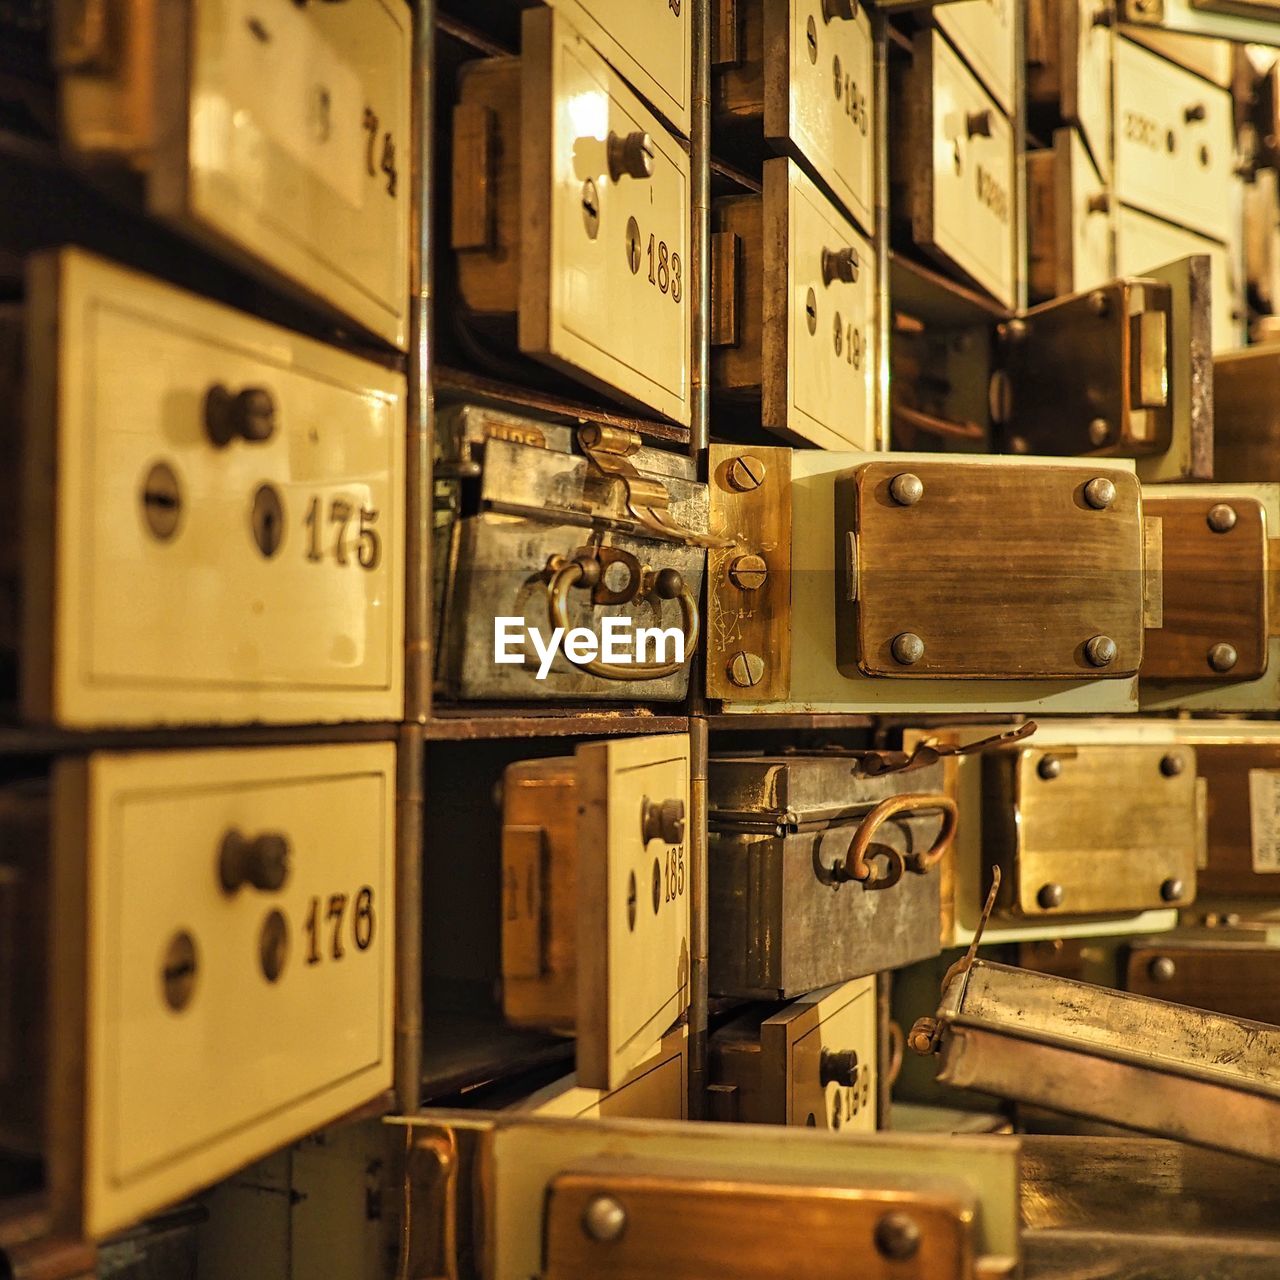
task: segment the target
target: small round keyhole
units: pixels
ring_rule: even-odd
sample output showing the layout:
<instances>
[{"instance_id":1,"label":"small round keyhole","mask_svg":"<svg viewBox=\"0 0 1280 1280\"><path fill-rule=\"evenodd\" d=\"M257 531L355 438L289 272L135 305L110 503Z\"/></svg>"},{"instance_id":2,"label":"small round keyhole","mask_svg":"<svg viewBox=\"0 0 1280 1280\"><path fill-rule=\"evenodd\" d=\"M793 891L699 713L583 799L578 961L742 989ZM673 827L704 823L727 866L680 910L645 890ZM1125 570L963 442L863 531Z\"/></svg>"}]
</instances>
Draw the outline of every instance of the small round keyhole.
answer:
<instances>
[{"instance_id":1,"label":"small round keyhole","mask_svg":"<svg viewBox=\"0 0 1280 1280\"><path fill-rule=\"evenodd\" d=\"M193 937L185 930L180 930L171 937L162 960L161 981L163 998L170 1009L180 1013L189 1004L194 991L198 965L197 952Z\"/></svg>"},{"instance_id":2,"label":"small round keyhole","mask_svg":"<svg viewBox=\"0 0 1280 1280\"><path fill-rule=\"evenodd\" d=\"M268 982L275 983L279 978L284 968L288 950L288 926L284 915L278 910L273 909L264 918L259 937L259 956L262 972Z\"/></svg>"},{"instance_id":3,"label":"small round keyhole","mask_svg":"<svg viewBox=\"0 0 1280 1280\"><path fill-rule=\"evenodd\" d=\"M168 541L174 537L180 524L182 509L182 497L176 473L166 462L156 462L150 468L144 480L141 496L143 514L146 525L154 537L161 541Z\"/></svg>"},{"instance_id":4,"label":"small round keyhole","mask_svg":"<svg viewBox=\"0 0 1280 1280\"><path fill-rule=\"evenodd\" d=\"M284 513L283 504L276 488L270 484L262 484L255 492L252 509L251 522L253 538L261 554L268 559L274 556L279 549L284 537Z\"/></svg>"}]
</instances>

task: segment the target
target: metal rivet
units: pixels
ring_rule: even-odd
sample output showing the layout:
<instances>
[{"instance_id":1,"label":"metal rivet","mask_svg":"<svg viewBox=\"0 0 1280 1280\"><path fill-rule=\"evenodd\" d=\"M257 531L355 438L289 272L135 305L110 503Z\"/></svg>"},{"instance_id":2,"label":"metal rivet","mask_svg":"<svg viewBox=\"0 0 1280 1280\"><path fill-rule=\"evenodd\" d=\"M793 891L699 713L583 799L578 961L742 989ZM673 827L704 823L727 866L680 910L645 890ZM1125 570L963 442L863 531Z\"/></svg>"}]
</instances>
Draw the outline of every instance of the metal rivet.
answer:
<instances>
[{"instance_id":1,"label":"metal rivet","mask_svg":"<svg viewBox=\"0 0 1280 1280\"><path fill-rule=\"evenodd\" d=\"M1149 975L1154 981L1163 983L1172 980L1176 972L1176 965L1170 957L1164 956L1154 957L1149 963L1148 970Z\"/></svg>"},{"instance_id":2,"label":"metal rivet","mask_svg":"<svg viewBox=\"0 0 1280 1280\"><path fill-rule=\"evenodd\" d=\"M1044 780L1053 780L1060 776L1062 769L1061 761L1056 757L1047 754L1039 762L1037 768L1038 776Z\"/></svg>"},{"instance_id":3,"label":"metal rivet","mask_svg":"<svg viewBox=\"0 0 1280 1280\"><path fill-rule=\"evenodd\" d=\"M1166 777L1175 777L1181 774L1184 768L1184 761L1181 756L1171 753L1163 756L1160 762L1160 772Z\"/></svg>"},{"instance_id":4,"label":"metal rivet","mask_svg":"<svg viewBox=\"0 0 1280 1280\"><path fill-rule=\"evenodd\" d=\"M754 554L744 554L736 557L730 564L728 574L731 582L740 589L746 591L756 591L767 581L768 571L767 564L761 556Z\"/></svg>"},{"instance_id":5,"label":"metal rivet","mask_svg":"<svg viewBox=\"0 0 1280 1280\"><path fill-rule=\"evenodd\" d=\"M1225 503L1219 503L1212 506L1207 514L1207 525L1214 533L1225 533L1234 528L1237 522L1237 513L1231 506Z\"/></svg>"},{"instance_id":6,"label":"metal rivet","mask_svg":"<svg viewBox=\"0 0 1280 1280\"><path fill-rule=\"evenodd\" d=\"M1209 665L1215 672L1224 673L1231 670L1236 664L1238 660L1237 650L1231 644L1224 642L1220 642L1213 645L1208 652L1207 656Z\"/></svg>"},{"instance_id":7,"label":"metal rivet","mask_svg":"<svg viewBox=\"0 0 1280 1280\"><path fill-rule=\"evenodd\" d=\"M610 131L606 144L606 157L611 179L616 183L623 175L637 179L652 178L655 155L655 149L652 137L646 132L638 130L623 135Z\"/></svg>"},{"instance_id":8,"label":"metal rivet","mask_svg":"<svg viewBox=\"0 0 1280 1280\"><path fill-rule=\"evenodd\" d=\"M170 939L162 962L161 979L163 997L169 1008L175 1012L180 1012L188 1005L194 991L198 964L196 948L192 935L185 930L179 930Z\"/></svg>"},{"instance_id":9,"label":"metal rivet","mask_svg":"<svg viewBox=\"0 0 1280 1280\"><path fill-rule=\"evenodd\" d=\"M1101 290L1095 290L1089 295L1088 304L1093 314L1100 318L1105 317L1108 313L1110 306L1108 298L1105 292Z\"/></svg>"},{"instance_id":10,"label":"metal rivet","mask_svg":"<svg viewBox=\"0 0 1280 1280\"><path fill-rule=\"evenodd\" d=\"M745 651L738 651L730 659L727 665L727 674L733 684L740 687L751 687L759 683L763 676L765 667L764 661L759 655Z\"/></svg>"},{"instance_id":11,"label":"metal rivet","mask_svg":"<svg viewBox=\"0 0 1280 1280\"><path fill-rule=\"evenodd\" d=\"M924 642L916 633L904 632L895 636L891 644L892 657L901 665L913 665L923 657L925 650Z\"/></svg>"},{"instance_id":12,"label":"metal rivet","mask_svg":"<svg viewBox=\"0 0 1280 1280\"><path fill-rule=\"evenodd\" d=\"M1048 910L1060 907L1064 899L1064 891L1062 885L1057 883L1047 883L1039 889L1037 896L1037 903L1043 909Z\"/></svg>"},{"instance_id":13,"label":"metal rivet","mask_svg":"<svg viewBox=\"0 0 1280 1280\"><path fill-rule=\"evenodd\" d=\"M914 1218L901 1211L893 1211L884 1215L876 1225L874 1236L877 1249L884 1257L896 1261L906 1261L915 1256L919 1249L921 1241L921 1230Z\"/></svg>"},{"instance_id":14,"label":"metal rivet","mask_svg":"<svg viewBox=\"0 0 1280 1280\"><path fill-rule=\"evenodd\" d=\"M1162 882L1160 889L1161 899L1167 902L1174 902L1183 896L1184 886L1182 879L1171 877Z\"/></svg>"},{"instance_id":15,"label":"metal rivet","mask_svg":"<svg viewBox=\"0 0 1280 1280\"><path fill-rule=\"evenodd\" d=\"M1016 317L1008 321L1001 323L998 328L1001 337L1012 343L1018 343L1024 341L1028 335L1028 326L1025 320Z\"/></svg>"},{"instance_id":16,"label":"metal rivet","mask_svg":"<svg viewBox=\"0 0 1280 1280\"><path fill-rule=\"evenodd\" d=\"M603 1243L615 1242L621 1238L626 1231L628 1220L626 1211L619 1201L608 1195L598 1195L588 1202L582 1214L582 1229L590 1239Z\"/></svg>"},{"instance_id":17,"label":"metal rivet","mask_svg":"<svg viewBox=\"0 0 1280 1280\"><path fill-rule=\"evenodd\" d=\"M1098 510L1107 509L1116 499L1116 489L1114 483L1106 477L1095 477L1084 486L1084 497L1089 506Z\"/></svg>"},{"instance_id":18,"label":"metal rivet","mask_svg":"<svg viewBox=\"0 0 1280 1280\"><path fill-rule=\"evenodd\" d=\"M1096 667L1103 667L1109 665L1115 660L1117 653L1117 648L1114 640L1104 635L1098 635L1091 638L1085 645L1085 656L1089 663Z\"/></svg>"},{"instance_id":19,"label":"metal rivet","mask_svg":"<svg viewBox=\"0 0 1280 1280\"><path fill-rule=\"evenodd\" d=\"M904 472L893 477L889 485L889 494L898 505L911 506L920 501L924 491L924 486L919 477L912 473Z\"/></svg>"},{"instance_id":20,"label":"metal rivet","mask_svg":"<svg viewBox=\"0 0 1280 1280\"><path fill-rule=\"evenodd\" d=\"M858 1082L859 1060L856 1050L835 1050L823 1048L820 1054L819 1071L820 1083L824 1086L833 1083L846 1087L852 1087Z\"/></svg>"},{"instance_id":21,"label":"metal rivet","mask_svg":"<svg viewBox=\"0 0 1280 1280\"><path fill-rule=\"evenodd\" d=\"M726 479L734 489L744 492L751 491L759 487L763 482L767 473L766 465L756 455L744 454L732 460L726 471Z\"/></svg>"},{"instance_id":22,"label":"metal rivet","mask_svg":"<svg viewBox=\"0 0 1280 1280\"><path fill-rule=\"evenodd\" d=\"M1105 443L1109 436L1111 428L1109 422L1104 417L1095 417L1089 422L1088 433L1090 442L1095 446L1100 446Z\"/></svg>"},{"instance_id":23,"label":"metal rivet","mask_svg":"<svg viewBox=\"0 0 1280 1280\"><path fill-rule=\"evenodd\" d=\"M141 495L144 519L152 535L159 540L166 541L174 536L179 526L182 510L182 499L178 479L172 468L164 462L157 462L151 466L144 481Z\"/></svg>"}]
</instances>

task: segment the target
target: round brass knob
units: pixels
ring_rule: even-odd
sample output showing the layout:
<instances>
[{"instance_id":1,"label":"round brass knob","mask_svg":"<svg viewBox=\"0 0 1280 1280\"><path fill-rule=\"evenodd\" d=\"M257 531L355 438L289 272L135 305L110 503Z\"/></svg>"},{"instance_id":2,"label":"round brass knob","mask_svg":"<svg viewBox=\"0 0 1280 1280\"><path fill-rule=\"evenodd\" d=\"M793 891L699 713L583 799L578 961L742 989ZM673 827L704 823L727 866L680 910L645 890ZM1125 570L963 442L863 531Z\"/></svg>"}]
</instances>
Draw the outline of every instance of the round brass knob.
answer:
<instances>
[{"instance_id":1,"label":"round brass knob","mask_svg":"<svg viewBox=\"0 0 1280 1280\"><path fill-rule=\"evenodd\" d=\"M624 136L611 131L608 137L606 146L608 166L611 179L616 182L622 175L638 179L649 179L653 174L655 151L652 137L645 131L633 131Z\"/></svg>"},{"instance_id":2,"label":"round brass knob","mask_svg":"<svg viewBox=\"0 0 1280 1280\"><path fill-rule=\"evenodd\" d=\"M249 443L261 443L270 439L276 431L276 408L273 396L266 388L250 387L233 394L225 385L218 383L210 387L206 393L204 405L204 420L206 432L210 440L219 447L225 447L236 439L242 439Z\"/></svg>"},{"instance_id":3,"label":"round brass knob","mask_svg":"<svg viewBox=\"0 0 1280 1280\"><path fill-rule=\"evenodd\" d=\"M264 833L250 839L234 828L226 832L220 847L218 863L218 873L221 886L226 893L233 894L246 884L262 891L273 892L282 889L289 876L290 849L287 837L278 833Z\"/></svg>"}]
</instances>

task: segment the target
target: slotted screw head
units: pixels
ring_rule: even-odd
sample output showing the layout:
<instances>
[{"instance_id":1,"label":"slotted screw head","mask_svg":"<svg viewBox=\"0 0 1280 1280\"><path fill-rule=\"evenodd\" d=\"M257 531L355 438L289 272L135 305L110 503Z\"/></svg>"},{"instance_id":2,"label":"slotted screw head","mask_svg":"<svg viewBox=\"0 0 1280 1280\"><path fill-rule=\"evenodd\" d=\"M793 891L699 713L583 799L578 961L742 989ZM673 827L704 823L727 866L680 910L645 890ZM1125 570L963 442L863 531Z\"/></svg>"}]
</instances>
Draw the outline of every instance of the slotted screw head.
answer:
<instances>
[{"instance_id":1,"label":"slotted screw head","mask_svg":"<svg viewBox=\"0 0 1280 1280\"><path fill-rule=\"evenodd\" d=\"M1116 489L1114 483L1106 477L1096 477L1086 484L1084 490L1084 497L1089 506L1098 510L1107 509L1116 499Z\"/></svg>"},{"instance_id":2,"label":"slotted screw head","mask_svg":"<svg viewBox=\"0 0 1280 1280\"><path fill-rule=\"evenodd\" d=\"M744 454L732 460L726 472L726 479L733 488L745 492L752 491L762 484L766 475L766 466L756 455Z\"/></svg>"},{"instance_id":3,"label":"slotted screw head","mask_svg":"<svg viewBox=\"0 0 1280 1280\"><path fill-rule=\"evenodd\" d=\"M761 556L754 554L745 554L735 557L729 566L728 573L731 582L741 590L752 591L759 589L767 580L768 572L767 564Z\"/></svg>"},{"instance_id":4,"label":"slotted screw head","mask_svg":"<svg viewBox=\"0 0 1280 1280\"><path fill-rule=\"evenodd\" d=\"M742 650L736 653L731 657L727 666L728 677L733 684L740 687L751 687L759 683L764 673L764 661L759 655Z\"/></svg>"}]
</instances>

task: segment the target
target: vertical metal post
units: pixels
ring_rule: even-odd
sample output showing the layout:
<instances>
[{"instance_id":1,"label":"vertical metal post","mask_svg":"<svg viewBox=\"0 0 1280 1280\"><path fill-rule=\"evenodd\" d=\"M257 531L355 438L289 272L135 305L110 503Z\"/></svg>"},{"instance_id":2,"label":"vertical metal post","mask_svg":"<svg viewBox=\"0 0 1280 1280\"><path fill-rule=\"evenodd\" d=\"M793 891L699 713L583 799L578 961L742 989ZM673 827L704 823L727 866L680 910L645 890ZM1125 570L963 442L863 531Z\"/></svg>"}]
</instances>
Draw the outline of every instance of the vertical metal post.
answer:
<instances>
[{"instance_id":1,"label":"vertical metal post","mask_svg":"<svg viewBox=\"0 0 1280 1280\"><path fill-rule=\"evenodd\" d=\"M1029 255L1026 157L1027 143L1026 52L1026 4L1014 3L1013 8L1015 56L1013 93L1015 156L1015 204L1017 211L1015 222L1015 264L1017 271L1016 310L1021 313L1028 308L1028 253Z\"/></svg>"},{"instance_id":2,"label":"vertical metal post","mask_svg":"<svg viewBox=\"0 0 1280 1280\"><path fill-rule=\"evenodd\" d=\"M433 240L432 220L434 103L435 0L417 0L412 61L412 89L415 173L412 187L411 274L411 339L409 357L408 437L406 444L406 571L405 658L406 720L424 723L431 713L433 635L432 631L432 438L433 402L431 389Z\"/></svg>"},{"instance_id":3,"label":"vertical metal post","mask_svg":"<svg viewBox=\"0 0 1280 1280\"><path fill-rule=\"evenodd\" d=\"M396 827L397 835L396 903L395 908L396 948L395 1044L394 1085L398 1113L415 1114L421 1102L423 1010L422 971L422 870L423 866L425 737L420 726L402 725L398 739Z\"/></svg>"},{"instance_id":4,"label":"vertical metal post","mask_svg":"<svg viewBox=\"0 0 1280 1280\"><path fill-rule=\"evenodd\" d=\"M878 11L871 14L874 51L874 80L873 89L877 122L875 142L875 247L878 271L876 318L877 351L874 437L878 450L891 448L890 384L892 325L890 278L890 177L888 135L889 93L888 17Z\"/></svg>"},{"instance_id":5,"label":"vertical metal post","mask_svg":"<svg viewBox=\"0 0 1280 1280\"><path fill-rule=\"evenodd\" d=\"M691 799L689 816L691 877L691 982L689 1024L689 1113L691 1119L704 1119L706 1108L708 1009L709 896L708 891L708 721L702 717L690 717Z\"/></svg>"}]
</instances>

